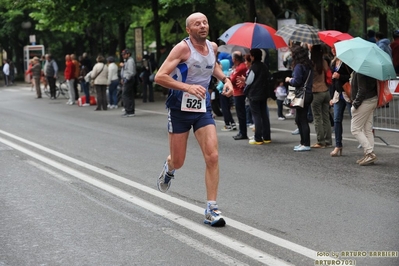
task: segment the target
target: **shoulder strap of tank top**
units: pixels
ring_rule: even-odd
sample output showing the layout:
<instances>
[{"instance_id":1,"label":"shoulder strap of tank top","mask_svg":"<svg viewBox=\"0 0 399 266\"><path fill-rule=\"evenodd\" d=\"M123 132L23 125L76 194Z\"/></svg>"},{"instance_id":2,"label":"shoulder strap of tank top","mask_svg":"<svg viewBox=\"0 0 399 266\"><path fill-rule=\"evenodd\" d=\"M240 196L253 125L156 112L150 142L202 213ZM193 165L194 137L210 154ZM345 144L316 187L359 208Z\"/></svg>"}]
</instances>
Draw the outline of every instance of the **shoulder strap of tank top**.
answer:
<instances>
[{"instance_id":1,"label":"shoulder strap of tank top","mask_svg":"<svg viewBox=\"0 0 399 266\"><path fill-rule=\"evenodd\" d=\"M187 44L189 46L190 50L195 50L195 49L189 37L186 37L184 40Z\"/></svg>"}]
</instances>

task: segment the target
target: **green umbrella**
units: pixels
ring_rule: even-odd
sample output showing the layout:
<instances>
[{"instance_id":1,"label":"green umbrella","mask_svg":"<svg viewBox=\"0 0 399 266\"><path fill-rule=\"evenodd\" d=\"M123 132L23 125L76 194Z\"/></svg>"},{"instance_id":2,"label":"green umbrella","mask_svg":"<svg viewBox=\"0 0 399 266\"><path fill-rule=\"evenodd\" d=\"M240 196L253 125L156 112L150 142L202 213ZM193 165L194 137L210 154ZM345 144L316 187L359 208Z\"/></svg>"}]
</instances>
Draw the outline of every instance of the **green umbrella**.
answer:
<instances>
[{"instance_id":1,"label":"green umbrella","mask_svg":"<svg viewBox=\"0 0 399 266\"><path fill-rule=\"evenodd\" d=\"M396 74L393 65L391 57L374 43L365 40L359 37L335 43L336 55L339 59L349 66L355 71L364 75L380 80L385 80L392 79L396 78Z\"/></svg>"}]
</instances>

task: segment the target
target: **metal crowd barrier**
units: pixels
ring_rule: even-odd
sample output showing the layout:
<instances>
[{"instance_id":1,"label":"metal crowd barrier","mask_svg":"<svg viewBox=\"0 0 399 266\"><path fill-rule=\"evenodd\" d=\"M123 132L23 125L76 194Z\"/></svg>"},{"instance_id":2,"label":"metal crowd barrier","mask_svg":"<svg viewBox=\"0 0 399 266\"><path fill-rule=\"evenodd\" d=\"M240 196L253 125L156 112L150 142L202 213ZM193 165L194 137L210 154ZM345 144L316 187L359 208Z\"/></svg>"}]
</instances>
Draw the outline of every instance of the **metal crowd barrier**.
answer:
<instances>
[{"instance_id":1,"label":"metal crowd barrier","mask_svg":"<svg viewBox=\"0 0 399 266\"><path fill-rule=\"evenodd\" d=\"M375 135L375 130L387 131L392 132L399 132L399 78L388 81L390 90L393 95L393 100L387 105L383 107L378 108L374 111L373 122L373 129ZM383 138L376 135L373 136L380 139L387 145L389 145Z\"/></svg>"}]
</instances>

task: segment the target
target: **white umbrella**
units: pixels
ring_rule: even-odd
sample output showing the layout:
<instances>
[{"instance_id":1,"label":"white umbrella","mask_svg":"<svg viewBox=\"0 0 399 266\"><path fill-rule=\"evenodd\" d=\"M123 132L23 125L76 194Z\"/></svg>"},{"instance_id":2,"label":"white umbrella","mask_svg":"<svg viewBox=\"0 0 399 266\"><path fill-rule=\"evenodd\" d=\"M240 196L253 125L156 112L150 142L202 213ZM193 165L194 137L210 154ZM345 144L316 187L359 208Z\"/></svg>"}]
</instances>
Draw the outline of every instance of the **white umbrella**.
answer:
<instances>
[{"instance_id":1,"label":"white umbrella","mask_svg":"<svg viewBox=\"0 0 399 266\"><path fill-rule=\"evenodd\" d=\"M226 53L231 54L236 51L242 52L241 53L242 55L249 54L250 49L248 49L248 48L236 45L231 45L227 44L225 45L220 45L218 48L218 52L222 52Z\"/></svg>"}]
</instances>

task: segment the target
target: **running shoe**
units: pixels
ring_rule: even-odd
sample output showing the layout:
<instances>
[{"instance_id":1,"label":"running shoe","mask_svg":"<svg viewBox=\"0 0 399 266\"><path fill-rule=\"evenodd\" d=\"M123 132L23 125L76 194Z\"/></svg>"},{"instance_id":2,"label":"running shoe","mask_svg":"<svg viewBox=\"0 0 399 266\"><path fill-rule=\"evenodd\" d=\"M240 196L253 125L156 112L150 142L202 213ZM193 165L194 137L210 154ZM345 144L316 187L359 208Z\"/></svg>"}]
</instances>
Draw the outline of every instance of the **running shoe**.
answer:
<instances>
[{"instance_id":1,"label":"running shoe","mask_svg":"<svg viewBox=\"0 0 399 266\"><path fill-rule=\"evenodd\" d=\"M294 151L301 152L306 151L310 151L311 149L311 147L310 146L306 146L302 145L296 149L294 149Z\"/></svg>"},{"instance_id":2,"label":"running shoe","mask_svg":"<svg viewBox=\"0 0 399 266\"><path fill-rule=\"evenodd\" d=\"M124 113L121 117L125 118L128 117L134 117L135 115L136 114L128 113Z\"/></svg>"},{"instance_id":3,"label":"running shoe","mask_svg":"<svg viewBox=\"0 0 399 266\"><path fill-rule=\"evenodd\" d=\"M294 146L293 150L295 151L296 150L302 146L301 144Z\"/></svg>"},{"instance_id":4,"label":"running shoe","mask_svg":"<svg viewBox=\"0 0 399 266\"><path fill-rule=\"evenodd\" d=\"M261 145L265 143L263 141L259 142L254 139L250 139L252 140L249 140L249 144L256 145Z\"/></svg>"},{"instance_id":5,"label":"running shoe","mask_svg":"<svg viewBox=\"0 0 399 266\"><path fill-rule=\"evenodd\" d=\"M235 123L231 123L231 126L232 130L237 130L237 127Z\"/></svg>"},{"instance_id":6,"label":"running shoe","mask_svg":"<svg viewBox=\"0 0 399 266\"><path fill-rule=\"evenodd\" d=\"M364 159L357 164L364 166L365 165L373 164L376 160L377 162L377 158L376 155L372 152L367 154L366 154Z\"/></svg>"},{"instance_id":7,"label":"running shoe","mask_svg":"<svg viewBox=\"0 0 399 266\"><path fill-rule=\"evenodd\" d=\"M216 205L210 205L209 203L209 205L205 211L205 218L204 223L207 224L208 224L214 227L221 227L225 226L226 222L225 221L221 215L221 211L218 210L218 206Z\"/></svg>"},{"instance_id":8,"label":"running shoe","mask_svg":"<svg viewBox=\"0 0 399 266\"><path fill-rule=\"evenodd\" d=\"M167 162L165 162L162 170L158 179L157 186L159 191L166 193L168 190L171 184L171 179L173 179L175 170L172 171L172 173L168 173L168 167Z\"/></svg>"},{"instance_id":9,"label":"running shoe","mask_svg":"<svg viewBox=\"0 0 399 266\"><path fill-rule=\"evenodd\" d=\"M231 126L230 125L226 125L220 130L224 132L231 131L233 130Z\"/></svg>"}]
</instances>

